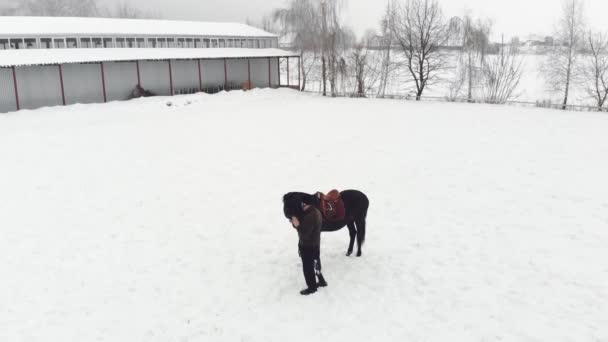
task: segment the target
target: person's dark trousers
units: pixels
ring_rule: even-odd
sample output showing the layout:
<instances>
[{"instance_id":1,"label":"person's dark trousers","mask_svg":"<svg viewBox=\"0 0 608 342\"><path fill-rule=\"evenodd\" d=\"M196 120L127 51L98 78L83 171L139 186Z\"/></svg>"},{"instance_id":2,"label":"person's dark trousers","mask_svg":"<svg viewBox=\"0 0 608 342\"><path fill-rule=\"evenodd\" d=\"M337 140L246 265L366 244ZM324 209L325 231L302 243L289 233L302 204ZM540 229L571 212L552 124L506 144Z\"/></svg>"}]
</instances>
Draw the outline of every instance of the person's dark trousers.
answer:
<instances>
[{"instance_id":1,"label":"person's dark trousers","mask_svg":"<svg viewBox=\"0 0 608 342\"><path fill-rule=\"evenodd\" d=\"M300 255L302 260L304 277L307 285L308 289L317 289L317 286L315 270L315 266L317 267L318 275L322 280L320 258L320 250L319 246L313 247L308 247L300 246Z\"/></svg>"}]
</instances>

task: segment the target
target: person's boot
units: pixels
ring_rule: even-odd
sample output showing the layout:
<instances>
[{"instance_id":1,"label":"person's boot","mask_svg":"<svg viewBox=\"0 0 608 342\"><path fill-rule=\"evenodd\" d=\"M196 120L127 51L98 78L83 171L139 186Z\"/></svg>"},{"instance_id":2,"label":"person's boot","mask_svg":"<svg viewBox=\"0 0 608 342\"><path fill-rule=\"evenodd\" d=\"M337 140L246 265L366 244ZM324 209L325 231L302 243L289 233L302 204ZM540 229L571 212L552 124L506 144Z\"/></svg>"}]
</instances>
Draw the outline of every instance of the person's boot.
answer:
<instances>
[{"instance_id":1,"label":"person's boot","mask_svg":"<svg viewBox=\"0 0 608 342\"><path fill-rule=\"evenodd\" d=\"M301 291L300 290L300 294L306 296L314 293L318 291L314 288L308 288L306 289L305 289Z\"/></svg>"},{"instance_id":2,"label":"person's boot","mask_svg":"<svg viewBox=\"0 0 608 342\"><path fill-rule=\"evenodd\" d=\"M324 278L320 273L318 276L319 280L317 284L318 287L326 287L328 285Z\"/></svg>"}]
</instances>

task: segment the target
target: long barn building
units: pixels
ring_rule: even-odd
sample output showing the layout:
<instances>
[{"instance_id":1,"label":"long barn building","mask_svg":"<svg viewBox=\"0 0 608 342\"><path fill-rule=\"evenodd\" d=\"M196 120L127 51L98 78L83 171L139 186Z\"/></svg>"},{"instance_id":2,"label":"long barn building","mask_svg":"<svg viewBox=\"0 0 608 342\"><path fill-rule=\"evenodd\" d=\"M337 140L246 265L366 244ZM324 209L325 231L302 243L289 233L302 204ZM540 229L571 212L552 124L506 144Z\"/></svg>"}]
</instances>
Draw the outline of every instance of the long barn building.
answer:
<instances>
[{"instance_id":1,"label":"long barn building","mask_svg":"<svg viewBox=\"0 0 608 342\"><path fill-rule=\"evenodd\" d=\"M149 20L86 18L0 17L0 113L51 106L81 103L100 103L127 99L144 95L169 95L192 93L201 91L210 93L226 90L262 87L298 86L300 80L292 81L300 73L300 57L295 53L278 49L278 36L244 24Z\"/></svg>"}]
</instances>

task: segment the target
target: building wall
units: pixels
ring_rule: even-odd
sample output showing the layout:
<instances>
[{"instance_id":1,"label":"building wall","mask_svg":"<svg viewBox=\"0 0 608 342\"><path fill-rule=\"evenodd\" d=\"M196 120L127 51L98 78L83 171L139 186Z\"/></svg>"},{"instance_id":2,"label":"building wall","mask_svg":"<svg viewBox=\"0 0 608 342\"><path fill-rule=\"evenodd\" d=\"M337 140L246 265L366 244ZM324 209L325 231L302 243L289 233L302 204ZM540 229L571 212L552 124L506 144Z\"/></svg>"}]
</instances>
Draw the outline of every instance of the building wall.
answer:
<instances>
[{"instance_id":1,"label":"building wall","mask_svg":"<svg viewBox=\"0 0 608 342\"><path fill-rule=\"evenodd\" d=\"M225 82L224 67L224 60L202 60L201 64L202 70L202 78L203 88L210 88L219 86L223 87Z\"/></svg>"},{"instance_id":2,"label":"building wall","mask_svg":"<svg viewBox=\"0 0 608 342\"><path fill-rule=\"evenodd\" d=\"M277 58L271 58L271 70L272 82L272 86L275 87L279 86L279 70L278 72L279 59Z\"/></svg>"},{"instance_id":3,"label":"building wall","mask_svg":"<svg viewBox=\"0 0 608 342\"><path fill-rule=\"evenodd\" d=\"M195 60L182 60L178 61L172 61L173 74L174 94L187 93L193 93L198 91L200 87L199 81L198 66L198 62Z\"/></svg>"},{"instance_id":4,"label":"building wall","mask_svg":"<svg viewBox=\"0 0 608 342\"><path fill-rule=\"evenodd\" d=\"M17 110L16 109L16 102L14 88L14 83L12 69L10 68L0 68L0 113L5 113Z\"/></svg>"},{"instance_id":5,"label":"building wall","mask_svg":"<svg viewBox=\"0 0 608 342\"><path fill-rule=\"evenodd\" d=\"M156 95L166 96L170 96L170 88L169 65L168 61L142 61L140 64L140 74L142 86L143 89L150 91Z\"/></svg>"},{"instance_id":6,"label":"building wall","mask_svg":"<svg viewBox=\"0 0 608 342\"><path fill-rule=\"evenodd\" d=\"M128 99L130 94L136 87L138 83L136 62L109 62L104 64L105 66L106 90L108 101L120 101Z\"/></svg>"},{"instance_id":7,"label":"building wall","mask_svg":"<svg viewBox=\"0 0 608 342\"><path fill-rule=\"evenodd\" d=\"M59 68L58 66L25 66L25 67L16 67L17 84L21 109L34 109L47 106L54 106L63 104Z\"/></svg>"},{"instance_id":8,"label":"building wall","mask_svg":"<svg viewBox=\"0 0 608 342\"><path fill-rule=\"evenodd\" d=\"M104 101L103 94L103 90L100 64L68 64L63 66L63 75L66 100L66 104L70 104L81 103L85 104L90 103L100 103Z\"/></svg>"},{"instance_id":9,"label":"building wall","mask_svg":"<svg viewBox=\"0 0 608 342\"><path fill-rule=\"evenodd\" d=\"M228 86L234 89L240 89L243 84L248 81L248 64L246 59L227 59L227 70Z\"/></svg>"},{"instance_id":10,"label":"building wall","mask_svg":"<svg viewBox=\"0 0 608 342\"><path fill-rule=\"evenodd\" d=\"M269 87L269 59L265 58L257 58L251 60L251 72L252 86L258 88L262 88Z\"/></svg>"},{"instance_id":11,"label":"building wall","mask_svg":"<svg viewBox=\"0 0 608 342\"><path fill-rule=\"evenodd\" d=\"M59 67L54 66L25 66L16 68L20 108L30 109L63 104ZM83 103L104 103L101 64L68 64L62 66L66 104ZM136 62L104 62L104 70L107 101L120 101L128 99L138 84L137 66ZM141 61L139 65L141 84L143 88L157 95L170 95L169 61ZM200 89L198 60L183 60L181 61L172 61L171 66L175 94L196 92ZM251 79L254 87L269 87L269 70L271 79L270 85L274 87L278 86L278 58L270 58L270 71L268 67L269 58L251 58ZM203 90L212 92L224 89L225 82L224 59L216 60L201 60L201 71ZM8 112L16 110L16 104L12 68L0 68L0 112ZM228 82L229 87L239 89L249 80L247 59L226 59Z\"/></svg>"}]
</instances>

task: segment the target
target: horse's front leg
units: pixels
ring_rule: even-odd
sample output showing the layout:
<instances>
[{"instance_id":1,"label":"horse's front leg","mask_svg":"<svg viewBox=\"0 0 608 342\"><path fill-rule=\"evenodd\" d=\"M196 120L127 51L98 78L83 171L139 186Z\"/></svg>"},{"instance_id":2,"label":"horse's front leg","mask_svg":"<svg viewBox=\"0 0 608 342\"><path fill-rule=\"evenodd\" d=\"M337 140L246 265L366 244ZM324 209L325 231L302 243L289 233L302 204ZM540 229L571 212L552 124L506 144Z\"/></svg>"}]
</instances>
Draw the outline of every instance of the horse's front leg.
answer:
<instances>
[{"instance_id":1,"label":"horse's front leg","mask_svg":"<svg viewBox=\"0 0 608 342\"><path fill-rule=\"evenodd\" d=\"M353 252L354 244L357 233L354 222L349 222L347 225L349 232L350 240L348 250L346 255L350 257Z\"/></svg>"}]
</instances>

